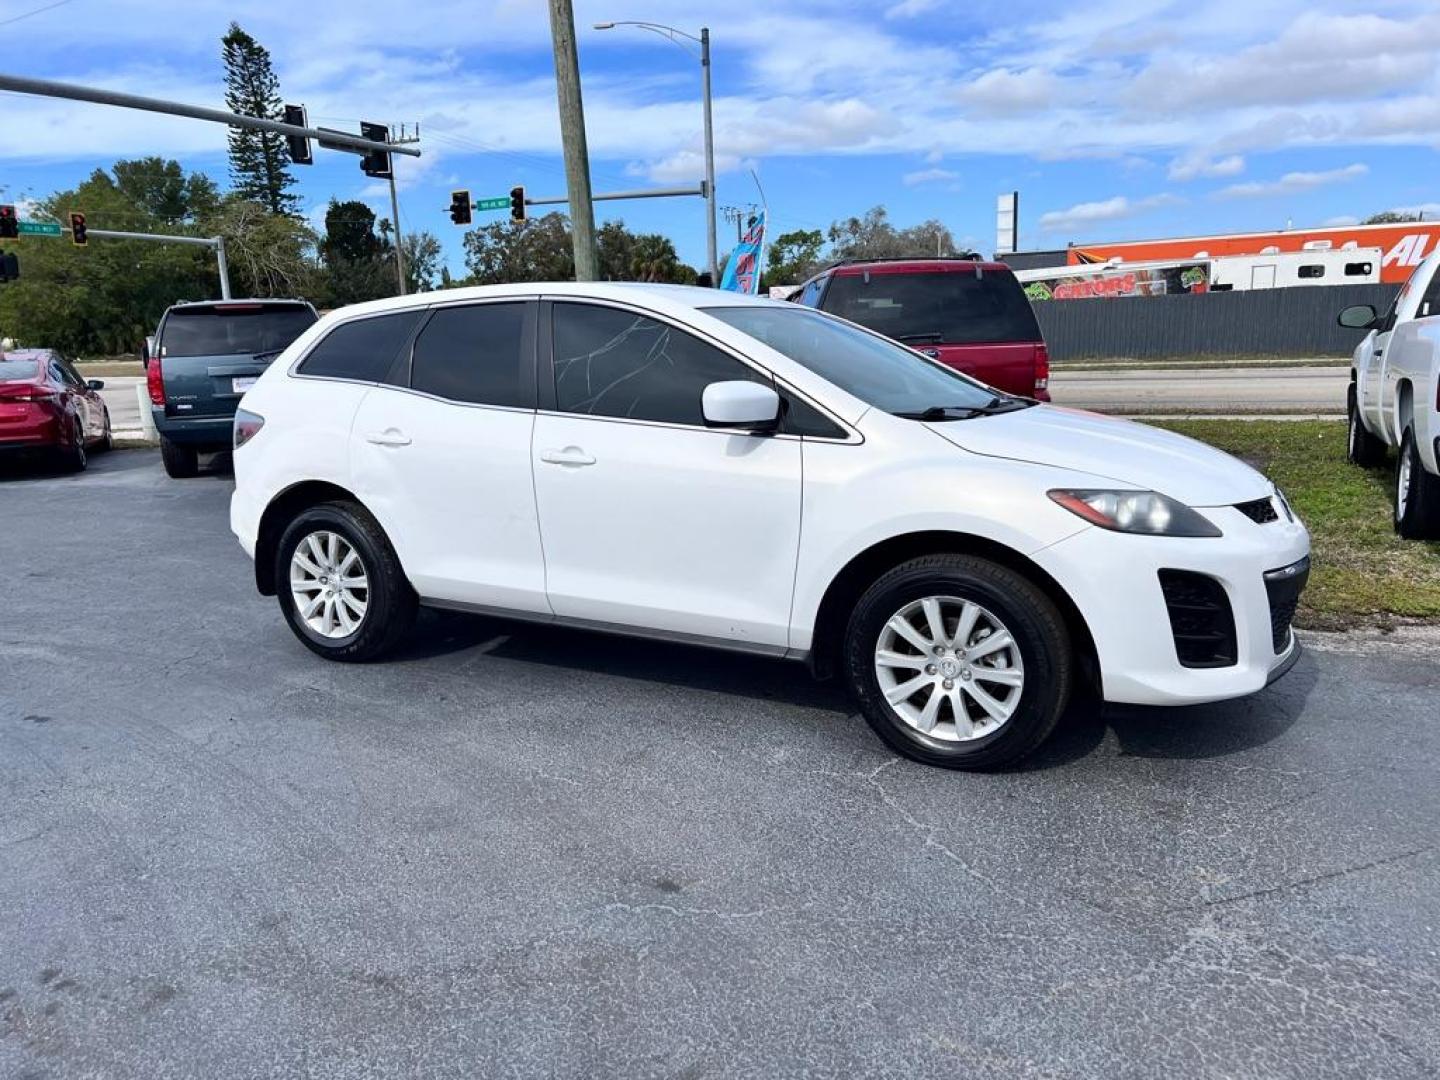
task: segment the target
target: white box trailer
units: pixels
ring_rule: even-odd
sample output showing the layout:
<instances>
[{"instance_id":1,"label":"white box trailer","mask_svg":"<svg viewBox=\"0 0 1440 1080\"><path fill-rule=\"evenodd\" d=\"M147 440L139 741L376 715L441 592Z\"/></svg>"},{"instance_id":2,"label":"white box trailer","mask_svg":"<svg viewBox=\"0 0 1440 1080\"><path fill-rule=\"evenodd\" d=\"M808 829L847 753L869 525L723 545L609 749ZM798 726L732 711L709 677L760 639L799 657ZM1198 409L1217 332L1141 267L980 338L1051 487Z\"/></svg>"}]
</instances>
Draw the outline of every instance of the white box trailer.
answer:
<instances>
[{"instance_id":1,"label":"white box trailer","mask_svg":"<svg viewBox=\"0 0 1440 1080\"><path fill-rule=\"evenodd\" d=\"M1148 296L1320 285L1376 283L1380 281L1382 253L1379 248L1348 247L1336 250L1310 249L1294 252L1269 251L1253 255L1211 257L1203 251L1188 259L1127 262L1117 257L1099 264L1075 264L1015 271L1015 275L1033 301L1038 300L1125 296Z\"/></svg>"}]
</instances>

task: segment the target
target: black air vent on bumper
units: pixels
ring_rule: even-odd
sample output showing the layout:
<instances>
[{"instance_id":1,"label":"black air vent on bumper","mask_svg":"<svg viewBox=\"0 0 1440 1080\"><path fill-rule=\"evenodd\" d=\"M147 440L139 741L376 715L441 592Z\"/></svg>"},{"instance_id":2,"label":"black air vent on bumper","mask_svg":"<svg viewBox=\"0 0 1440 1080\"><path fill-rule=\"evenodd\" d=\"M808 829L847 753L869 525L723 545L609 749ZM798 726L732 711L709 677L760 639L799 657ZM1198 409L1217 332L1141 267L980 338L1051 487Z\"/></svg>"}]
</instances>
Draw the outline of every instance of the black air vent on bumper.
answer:
<instances>
[{"instance_id":1,"label":"black air vent on bumper","mask_svg":"<svg viewBox=\"0 0 1440 1080\"><path fill-rule=\"evenodd\" d=\"M1267 524L1279 520L1279 516L1270 498L1262 498L1234 505L1236 509L1258 524Z\"/></svg>"},{"instance_id":2,"label":"black air vent on bumper","mask_svg":"<svg viewBox=\"0 0 1440 1080\"><path fill-rule=\"evenodd\" d=\"M1277 655L1283 653L1289 642L1292 622L1301 594L1308 580L1310 561L1308 556L1291 565L1266 572L1264 576L1270 611L1273 649Z\"/></svg>"},{"instance_id":3,"label":"black air vent on bumper","mask_svg":"<svg viewBox=\"0 0 1440 1080\"><path fill-rule=\"evenodd\" d=\"M1209 668L1231 666L1237 663L1236 631L1233 614L1228 597L1220 583L1212 577L1189 571L1163 569L1158 572L1173 634L1177 656L1181 665L1190 668Z\"/></svg>"}]
</instances>

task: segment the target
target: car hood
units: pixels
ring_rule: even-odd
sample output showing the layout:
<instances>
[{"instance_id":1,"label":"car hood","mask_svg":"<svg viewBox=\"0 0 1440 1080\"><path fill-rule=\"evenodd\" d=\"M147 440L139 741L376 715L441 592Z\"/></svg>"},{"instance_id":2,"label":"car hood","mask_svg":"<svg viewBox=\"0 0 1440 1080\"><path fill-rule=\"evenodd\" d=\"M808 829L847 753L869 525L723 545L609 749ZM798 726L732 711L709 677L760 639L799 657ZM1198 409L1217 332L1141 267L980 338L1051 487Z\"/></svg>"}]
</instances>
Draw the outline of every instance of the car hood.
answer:
<instances>
[{"instance_id":1,"label":"car hood","mask_svg":"<svg viewBox=\"0 0 1440 1080\"><path fill-rule=\"evenodd\" d=\"M964 450L981 455L1042 464L1112 479L1121 485L1160 491L1192 507L1228 505L1268 496L1273 486L1264 476L1245 463L1204 443L1152 426L1068 408L1040 405L1013 412L961 421L936 422L927 425L933 432Z\"/></svg>"}]
</instances>

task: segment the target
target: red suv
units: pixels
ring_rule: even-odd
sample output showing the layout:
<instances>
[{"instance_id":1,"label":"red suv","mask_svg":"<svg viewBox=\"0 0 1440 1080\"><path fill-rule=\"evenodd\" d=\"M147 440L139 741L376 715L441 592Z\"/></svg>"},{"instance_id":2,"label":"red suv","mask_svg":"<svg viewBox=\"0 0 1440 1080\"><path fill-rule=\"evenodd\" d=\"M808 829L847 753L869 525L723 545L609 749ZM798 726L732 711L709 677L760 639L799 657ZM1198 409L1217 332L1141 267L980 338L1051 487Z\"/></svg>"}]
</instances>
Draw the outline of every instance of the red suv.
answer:
<instances>
[{"instance_id":1,"label":"red suv","mask_svg":"<svg viewBox=\"0 0 1440 1080\"><path fill-rule=\"evenodd\" d=\"M859 324L916 349L999 390L1049 402L1049 356L1029 301L1010 269L1003 264L966 259L922 258L840 263L809 279L793 299Z\"/></svg>"}]
</instances>

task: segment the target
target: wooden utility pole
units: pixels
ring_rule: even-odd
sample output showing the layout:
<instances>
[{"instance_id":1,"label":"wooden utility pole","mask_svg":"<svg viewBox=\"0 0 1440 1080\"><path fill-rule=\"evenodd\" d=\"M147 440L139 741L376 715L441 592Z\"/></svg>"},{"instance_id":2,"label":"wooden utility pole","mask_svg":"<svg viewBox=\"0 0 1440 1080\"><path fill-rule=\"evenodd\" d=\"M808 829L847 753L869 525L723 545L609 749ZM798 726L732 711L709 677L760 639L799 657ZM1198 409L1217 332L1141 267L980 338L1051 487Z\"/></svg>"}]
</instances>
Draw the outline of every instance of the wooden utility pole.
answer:
<instances>
[{"instance_id":1,"label":"wooden utility pole","mask_svg":"<svg viewBox=\"0 0 1440 1080\"><path fill-rule=\"evenodd\" d=\"M572 5L571 0L548 0L553 43L559 111L571 222L576 281L593 281L599 278L599 270L585 130Z\"/></svg>"}]
</instances>

